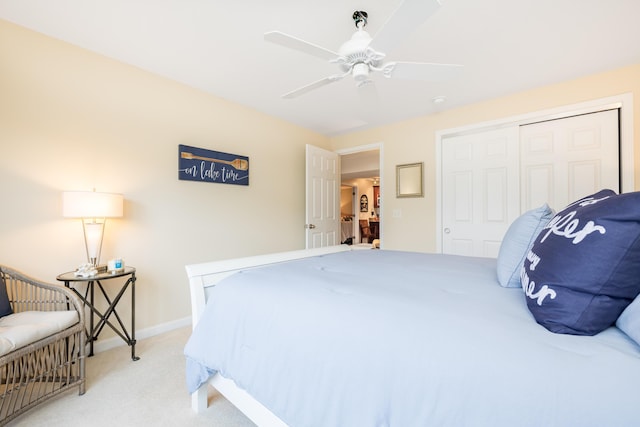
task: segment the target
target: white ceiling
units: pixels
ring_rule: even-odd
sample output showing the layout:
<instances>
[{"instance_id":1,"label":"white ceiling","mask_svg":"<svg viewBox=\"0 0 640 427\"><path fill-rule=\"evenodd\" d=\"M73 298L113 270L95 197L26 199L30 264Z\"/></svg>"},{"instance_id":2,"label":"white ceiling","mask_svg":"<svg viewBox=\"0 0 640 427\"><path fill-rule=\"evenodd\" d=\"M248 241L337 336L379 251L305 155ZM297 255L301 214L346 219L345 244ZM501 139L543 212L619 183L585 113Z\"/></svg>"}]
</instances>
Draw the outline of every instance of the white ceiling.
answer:
<instances>
[{"instance_id":1,"label":"white ceiling","mask_svg":"<svg viewBox=\"0 0 640 427\"><path fill-rule=\"evenodd\" d=\"M181 82L329 136L419 116L565 80L640 62L640 0L448 0L398 48L387 54L389 60L463 64L463 72L453 81L440 83L374 78L379 97L376 103L363 103L352 80L347 78L292 100L280 99L281 94L336 73L336 65L263 41L264 31L279 30L335 51L355 30L351 16L355 10L366 10L369 15L368 32L373 36L402 0L236 0L0 0L0 17L12 22ZM443 104L435 107L431 100L439 95L447 98Z\"/></svg>"},{"instance_id":2,"label":"white ceiling","mask_svg":"<svg viewBox=\"0 0 640 427\"><path fill-rule=\"evenodd\" d=\"M380 174L380 151L376 149L347 154L340 155L340 161L341 179L343 182L360 178L379 178Z\"/></svg>"}]
</instances>

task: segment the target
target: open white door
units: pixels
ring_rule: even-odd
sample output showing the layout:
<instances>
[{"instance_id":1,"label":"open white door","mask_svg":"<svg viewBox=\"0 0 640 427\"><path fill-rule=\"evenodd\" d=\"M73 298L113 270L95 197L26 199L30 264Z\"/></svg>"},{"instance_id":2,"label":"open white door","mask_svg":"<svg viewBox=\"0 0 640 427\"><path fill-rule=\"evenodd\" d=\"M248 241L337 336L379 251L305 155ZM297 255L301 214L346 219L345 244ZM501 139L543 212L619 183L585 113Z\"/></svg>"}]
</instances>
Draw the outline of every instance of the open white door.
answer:
<instances>
[{"instance_id":1,"label":"open white door","mask_svg":"<svg viewBox=\"0 0 640 427\"><path fill-rule=\"evenodd\" d=\"M306 249L336 245L340 244L340 215L339 211L340 193L340 167L338 154L310 145L306 145L306 211L305 218L306 240Z\"/></svg>"}]
</instances>

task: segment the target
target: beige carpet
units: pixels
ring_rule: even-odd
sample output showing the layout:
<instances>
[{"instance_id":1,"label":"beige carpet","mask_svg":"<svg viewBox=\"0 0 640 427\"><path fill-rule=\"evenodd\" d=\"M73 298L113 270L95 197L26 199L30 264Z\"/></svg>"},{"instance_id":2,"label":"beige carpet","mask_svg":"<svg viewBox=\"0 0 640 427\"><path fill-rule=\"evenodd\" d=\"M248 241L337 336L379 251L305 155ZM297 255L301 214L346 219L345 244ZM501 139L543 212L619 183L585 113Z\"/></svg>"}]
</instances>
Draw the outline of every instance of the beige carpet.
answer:
<instances>
[{"instance_id":1,"label":"beige carpet","mask_svg":"<svg viewBox=\"0 0 640 427\"><path fill-rule=\"evenodd\" d=\"M125 346L99 353L87 359L87 392L81 397L76 391L72 391L35 408L12 422L7 426L63 426L68 427L83 426L209 426L232 427L254 427L256 426L214 390L210 388L209 407L203 413L197 414L190 409L190 398L185 384L183 348L189 336L190 328L183 328L140 341L135 348L140 360L133 362L130 357L130 348Z\"/></svg>"}]
</instances>

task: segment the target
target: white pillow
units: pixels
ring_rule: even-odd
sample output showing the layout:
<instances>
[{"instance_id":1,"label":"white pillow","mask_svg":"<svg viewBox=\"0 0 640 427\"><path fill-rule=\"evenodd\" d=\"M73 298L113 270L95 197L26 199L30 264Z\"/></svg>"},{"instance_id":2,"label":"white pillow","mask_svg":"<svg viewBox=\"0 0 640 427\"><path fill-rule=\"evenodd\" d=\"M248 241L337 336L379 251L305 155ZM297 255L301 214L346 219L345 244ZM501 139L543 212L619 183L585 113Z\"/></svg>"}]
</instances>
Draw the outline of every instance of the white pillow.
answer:
<instances>
[{"instance_id":1,"label":"white pillow","mask_svg":"<svg viewBox=\"0 0 640 427\"><path fill-rule=\"evenodd\" d=\"M543 228L554 217L555 213L546 203L543 206L526 212L519 217L511 224L504 237L501 244L497 260L497 275L500 285L504 287L520 287L520 272L525 258L535 239Z\"/></svg>"}]
</instances>

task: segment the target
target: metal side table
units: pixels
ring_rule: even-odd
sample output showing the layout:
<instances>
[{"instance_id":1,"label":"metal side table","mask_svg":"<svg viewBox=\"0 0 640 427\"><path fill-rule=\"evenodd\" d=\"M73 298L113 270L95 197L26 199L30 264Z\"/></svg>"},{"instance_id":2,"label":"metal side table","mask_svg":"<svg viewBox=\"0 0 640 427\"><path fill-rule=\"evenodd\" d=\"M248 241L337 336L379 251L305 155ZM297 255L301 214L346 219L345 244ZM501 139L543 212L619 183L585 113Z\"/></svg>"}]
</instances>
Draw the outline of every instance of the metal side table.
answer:
<instances>
[{"instance_id":1,"label":"metal side table","mask_svg":"<svg viewBox=\"0 0 640 427\"><path fill-rule=\"evenodd\" d=\"M136 269L132 267L125 267L124 271L113 273L100 273L90 277L77 277L73 271L60 274L55 279L64 282L64 286L74 291L91 311L89 318L89 327L87 331L87 339L89 346L89 356L93 356L93 344L106 325L107 325L131 347L131 357L133 361L140 360L135 354L135 295ZM116 307L130 284L131 288L131 330L130 335L116 309ZM107 294L102 282L118 278L127 278L113 300ZM95 306L95 289L96 285L109 306L102 314ZM71 284L86 283L87 287L83 294ZM112 315L116 318L119 328L109 320ZM97 323L93 322L95 318L99 319Z\"/></svg>"}]
</instances>

